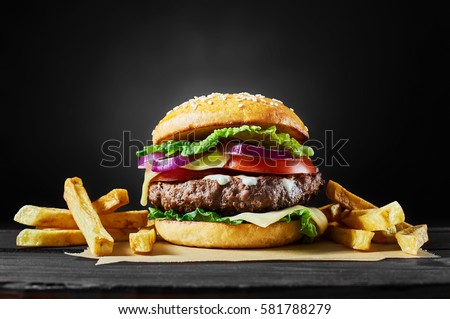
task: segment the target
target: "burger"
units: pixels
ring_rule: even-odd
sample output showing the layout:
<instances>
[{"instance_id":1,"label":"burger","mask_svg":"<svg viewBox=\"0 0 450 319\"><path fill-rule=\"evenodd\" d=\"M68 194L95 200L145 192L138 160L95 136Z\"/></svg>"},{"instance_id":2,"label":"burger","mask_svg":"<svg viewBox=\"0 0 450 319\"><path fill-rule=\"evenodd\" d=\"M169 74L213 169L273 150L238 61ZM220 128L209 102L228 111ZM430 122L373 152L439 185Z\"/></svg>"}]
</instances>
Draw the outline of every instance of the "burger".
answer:
<instances>
[{"instance_id":1,"label":"burger","mask_svg":"<svg viewBox=\"0 0 450 319\"><path fill-rule=\"evenodd\" d=\"M157 233L166 241L179 245L209 248L258 248L282 246L301 240L310 241L322 234L327 226L327 219L318 208L304 206L316 196L325 183L321 174L312 162L313 149L303 143L309 139L308 129L294 111L279 100L247 93L229 94L213 93L206 96L195 97L170 110L158 123L152 133L152 143L137 152L139 168L145 169L142 191L141 204L149 207L149 219L154 220Z\"/></svg>"}]
</instances>

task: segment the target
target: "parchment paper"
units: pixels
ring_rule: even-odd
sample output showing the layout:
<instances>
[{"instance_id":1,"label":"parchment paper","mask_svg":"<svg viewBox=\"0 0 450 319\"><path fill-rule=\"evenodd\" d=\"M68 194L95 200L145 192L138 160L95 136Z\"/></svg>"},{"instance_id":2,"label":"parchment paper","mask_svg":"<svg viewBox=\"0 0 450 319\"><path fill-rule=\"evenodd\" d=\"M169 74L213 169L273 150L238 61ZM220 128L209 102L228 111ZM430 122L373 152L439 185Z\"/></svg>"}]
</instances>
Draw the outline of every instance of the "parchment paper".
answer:
<instances>
[{"instance_id":1,"label":"parchment paper","mask_svg":"<svg viewBox=\"0 0 450 319\"><path fill-rule=\"evenodd\" d=\"M121 262L192 262L225 261L231 262L248 261L284 260L301 261L378 261L387 258L437 258L438 256L421 249L417 255L410 255L402 252L398 245L394 244L372 244L372 250L366 252L354 250L327 240L321 240L311 244L304 244L300 243L277 248L261 249L211 249L187 247L174 245L164 241L156 241L151 252L147 254L133 254L129 247L129 242L119 242L114 245L113 255L101 257L96 257L91 254L88 248L80 253L65 253L68 255L78 257L99 259L95 265L100 265Z\"/></svg>"}]
</instances>

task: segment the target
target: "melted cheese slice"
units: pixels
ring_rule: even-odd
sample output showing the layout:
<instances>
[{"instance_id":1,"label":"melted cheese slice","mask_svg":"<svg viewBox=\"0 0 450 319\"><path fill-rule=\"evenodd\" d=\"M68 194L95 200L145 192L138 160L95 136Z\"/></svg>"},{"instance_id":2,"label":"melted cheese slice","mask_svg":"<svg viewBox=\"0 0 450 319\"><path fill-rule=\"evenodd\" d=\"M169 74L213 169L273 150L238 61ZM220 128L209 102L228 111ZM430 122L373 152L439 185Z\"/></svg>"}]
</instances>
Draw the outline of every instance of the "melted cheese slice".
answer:
<instances>
[{"instance_id":1,"label":"melted cheese slice","mask_svg":"<svg viewBox=\"0 0 450 319\"><path fill-rule=\"evenodd\" d=\"M148 202L149 185L152 179L159 174L161 173L157 172L154 172L149 169L146 169L145 171L143 184L142 185L142 191L141 196L140 203L142 206L146 206Z\"/></svg>"},{"instance_id":2,"label":"melted cheese slice","mask_svg":"<svg viewBox=\"0 0 450 319\"><path fill-rule=\"evenodd\" d=\"M239 220L243 220L261 227L266 227L278 221L282 218L286 216L296 210L303 209L307 209L311 213L311 217L317 226L317 230L319 234L323 234L328 226L328 222L326 217L318 208L301 206L302 205L297 205L282 210L263 213L253 213L247 212L236 215L228 218L233 221Z\"/></svg>"}]
</instances>

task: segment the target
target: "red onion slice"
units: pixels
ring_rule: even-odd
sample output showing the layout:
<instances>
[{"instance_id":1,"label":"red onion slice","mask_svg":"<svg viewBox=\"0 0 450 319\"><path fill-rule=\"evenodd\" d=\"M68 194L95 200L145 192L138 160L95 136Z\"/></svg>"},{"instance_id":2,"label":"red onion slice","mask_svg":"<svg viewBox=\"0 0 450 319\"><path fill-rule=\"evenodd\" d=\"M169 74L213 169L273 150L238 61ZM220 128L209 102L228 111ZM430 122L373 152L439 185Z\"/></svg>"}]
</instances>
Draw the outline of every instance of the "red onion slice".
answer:
<instances>
[{"instance_id":1,"label":"red onion slice","mask_svg":"<svg viewBox=\"0 0 450 319\"><path fill-rule=\"evenodd\" d=\"M155 159L151 167L152 171L157 172L163 172L167 171L183 166L187 165L190 161L189 157L181 156L182 155L178 156L166 158L163 158Z\"/></svg>"},{"instance_id":2,"label":"red onion slice","mask_svg":"<svg viewBox=\"0 0 450 319\"><path fill-rule=\"evenodd\" d=\"M148 154L138 158L138 168L141 169L145 169L151 166L154 161L164 157L164 153L160 152L156 152L154 153Z\"/></svg>"}]
</instances>

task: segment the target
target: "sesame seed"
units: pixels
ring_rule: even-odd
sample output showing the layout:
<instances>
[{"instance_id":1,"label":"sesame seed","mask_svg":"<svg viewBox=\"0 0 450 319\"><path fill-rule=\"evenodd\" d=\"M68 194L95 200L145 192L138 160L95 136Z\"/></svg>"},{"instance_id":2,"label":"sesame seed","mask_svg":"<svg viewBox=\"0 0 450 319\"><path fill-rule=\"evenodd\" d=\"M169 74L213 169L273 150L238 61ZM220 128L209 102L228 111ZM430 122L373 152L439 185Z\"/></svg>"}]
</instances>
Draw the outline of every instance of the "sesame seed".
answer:
<instances>
[{"instance_id":1,"label":"sesame seed","mask_svg":"<svg viewBox=\"0 0 450 319\"><path fill-rule=\"evenodd\" d=\"M272 102L268 103L272 106L274 105L274 102L270 101Z\"/></svg>"},{"instance_id":2,"label":"sesame seed","mask_svg":"<svg viewBox=\"0 0 450 319\"><path fill-rule=\"evenodd\" d=\"M207 103L211 105L213 104L213 101L211 100L210 99Z\"/></svg>"},{"instance_id":3,"label":"sesame seed","mask_svg":"<svg viewBox=\"0 0 450 319\"><path fill-rule=\"evenodd\" d=\"M289 109L294 112L294 109L292 108Z\"/></svg>"},{"instance_id":4,"label":"sesame seed","mask_svg":"<svg viewBox=\"0 0 450 319\"><path fill-rule=\"evenodd\" d=\"M238 104L239 109L240 108L244 106L244 104L240 103L242 104Z\"/></svg>"}]
</instances>

